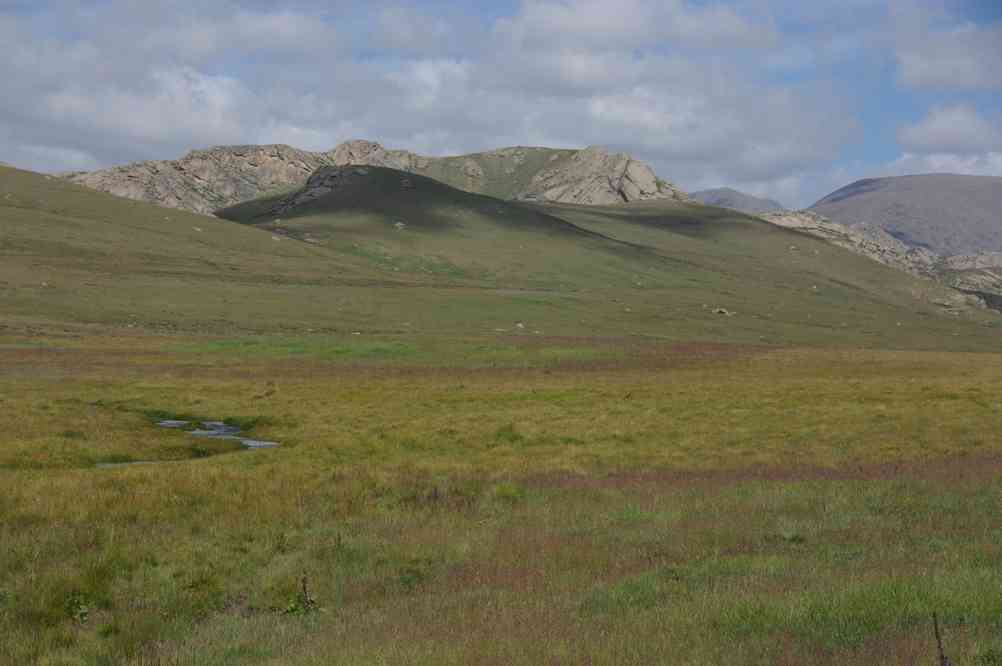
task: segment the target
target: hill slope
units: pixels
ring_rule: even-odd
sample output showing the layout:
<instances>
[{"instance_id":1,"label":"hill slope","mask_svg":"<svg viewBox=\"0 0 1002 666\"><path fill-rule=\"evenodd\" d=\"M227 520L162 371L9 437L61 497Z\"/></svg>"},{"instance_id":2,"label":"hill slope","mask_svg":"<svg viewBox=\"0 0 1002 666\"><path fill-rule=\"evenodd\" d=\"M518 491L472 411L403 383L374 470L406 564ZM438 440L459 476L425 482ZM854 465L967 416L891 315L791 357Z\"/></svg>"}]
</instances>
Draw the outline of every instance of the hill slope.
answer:
<instances>
[{"instance_id":1,"label":"hill slope","mask_svg":"<svg viewBox=\"0 0 1002 666\"><path fill-rule=\"evenodd\" d=\"M106 195L58 179L11 169L0 169L1 248L0 299L5 328L75 324L227 335L312 332L448 336L513 334L563 336L651 336L661 339L763 343L982 348L997 344L991 318L974 311L947 318L933 301L947 290L792 231L723 209L659 201L612 206L543 205L506 201L460 191L433 180L390 169L376 167L322 170L309 188L244 204L223 213L232 220L205 217Z\"/></svg>"},{"instance_id":2,"label":"hill slope","mask_svg":"<svg viewBox=\"0 0 1002 666\"><path fill-rule=\"evenodd\" d=\"M729 188L716 188L689 193L692 199L703 204L728 208L751 214L786 210L785 206L773 200L757 197Z\"/></svg>"},{"instance_id":3,"label":"hill slope","mask_svg":"<svg viewBox=\"0 0 1002 666\"><path fill-rule=\"evenodd\" d=\"M922 246L911 245L888 233L882 228L864 224L849 226L834 222L810 210L767 213L761 215L762 219L785 228L796 229L889 266L920 276L935 280L963 294L979 298L987 305L998 310L1002 307L1002 253L942 256ZM955 305L963 305L962 300L958 300Z\"/></svg>"},{"instance_id":4,"label":"hill slope","mask_svg":"<svg viewBox=\"0 0 1002 666\"><path fill-rule=\"evenodd\" d=\"M455 157L429 158L405 151L392 151L370 141L349 141L328 152L308 152L282 145L254 146L224 146L190 152L179 160L143 162L95 172L69 174L70 181L112 194L204 214L245 201L303 185L311 173L324 166L368 165L393 168L434 178L457 188L505 199L531 199L599 205L651 199L686 200L683 192L657 177L649 166L624 154L612 154L597 146L578 151L519 147Z\"/></svg>"},{"instance_id":5,"label":"hill slope","mask_svg":"<svg viewBox=\"0 0 1002 666\"><path fill-rule=\"evenodd\" d=\"M943 174L930 174L860 180L836 191L814 204L810 209L838 223L851 226L860 223L877 226L909 244L925 246L937 253L947 255L1002 251L1002 178Z\"/></svg>"}]
</instances>

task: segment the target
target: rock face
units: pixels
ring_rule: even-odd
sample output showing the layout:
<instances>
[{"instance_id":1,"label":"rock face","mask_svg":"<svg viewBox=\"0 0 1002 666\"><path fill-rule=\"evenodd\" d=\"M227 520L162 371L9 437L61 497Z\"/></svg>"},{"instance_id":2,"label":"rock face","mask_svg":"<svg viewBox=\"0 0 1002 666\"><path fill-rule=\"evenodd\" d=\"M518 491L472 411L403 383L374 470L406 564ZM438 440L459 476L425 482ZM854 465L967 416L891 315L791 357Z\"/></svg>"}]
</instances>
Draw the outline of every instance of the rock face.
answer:
<instances>
[{"instance_id":1,"label":"rock face","mask_svg":"<svg viewBox=\"0 0 1002 666\"><path fill-rule=\"evenodd\" d=\"M693 192L689 194L694 200L707 205L729 208L750 214L755 214L788 210L783 205L773 200L756 197L730 188L718 188Z\"/></svg>"},{"instance_id":2,"label":"rock face","mask_svg":"<svg viewBox=\"0 0 1002 666\"><path fill-rule=\"evenodd\" d=\"M944 174L928 174L860 180L836 191L817 202L810 209L836 222L851 226L864 223L880 227L911 245L922 245L942 255L951 255L1002 251L1002 178Z\"/></svg>"},{"instance_id":3,"label":"rock face","mask_svg":"<svg viewBox=\"0 0 1002 666\"><path fill-rule=\"evenodd\" d=\"M589 147L557 162L554 166L542 170L535 175L522 198L534 198L548 201L589 205L608 205L657 199L688 200L687 196L671 184L659 179L647 164L635 160L623 153L611 154L598 147Z\"/></svg>"},{"instance_id":4,"label":"rock face","mask_svg":"<svg viewBox=\"0 0 1002 666\"><path fill-rule=\"evenodd\" d=\"M281 145L261 146L231 146L192 151L177 161L148 161L100 171L70 174L66 177L76 183L124 197L209 215L217 209L302 183L317 168L332 163L326 153L312 153Z\"/></svg>"},{"instance_id":5,"label":"rock face","mask_svg":"<svg viewBox=\"0 0 1002 666\"><path fill-rule=\"evenodd\" d=\"M851 226L840 224L809 210L761 214L761 218L778 226L799 230L889 266L904 270L914 275L932 279L961 293L943 303L949 307L964 307L988 303L994 307L1001 302L994 297L1002 297L1002 253L991 253L943 256L921 246L910 245L879 227L862 224Z\"/></svg>"},{"instance_id":6,"label":"rock face","mask_svg":"<svg viewBox=\"0 0 1002 666\"><path fill-rule=\"evenodd\" d=\"M581 151L516 147L457 157L429 158L405 151L389 150L371 141L349 141L328 152L308 152L282 145L256 146L228 146L192 151L179 160L143 162L105 170L66 175L71 181L116 195L205 214L277 191L301 187L316 170L329 166L375 166L392 168L431 177L463 190L511 199L539 200L590 205L605 205L655 199L687 201L687 196L672 184L658 178L649 166L624 154L613 154L595 146Z\"/></svg>"},{"instance_id":7,"label":"rock face","mask_svg":"<svg viewBox=\"0 0 1002 666\"><path fill-rule=\"evenodd\" d=\"M800 230L861 255L866 256L879 262L920 276L931 277L936 274L936 266L941 258L925 248L909 246L881 229L869 226L851 227L834 222L810 210L767 213L759 216L778 226Z\"/></svg>"}]
</instances>

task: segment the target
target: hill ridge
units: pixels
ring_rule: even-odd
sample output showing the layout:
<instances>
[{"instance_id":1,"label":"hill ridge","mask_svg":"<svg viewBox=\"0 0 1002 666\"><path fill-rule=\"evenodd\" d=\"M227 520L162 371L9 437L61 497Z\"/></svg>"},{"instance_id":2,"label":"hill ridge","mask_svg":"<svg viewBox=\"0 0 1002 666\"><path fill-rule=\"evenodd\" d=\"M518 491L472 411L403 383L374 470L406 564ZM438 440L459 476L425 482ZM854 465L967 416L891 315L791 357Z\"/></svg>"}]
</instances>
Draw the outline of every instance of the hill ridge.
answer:
<instances>
[{"instance_id":1,"label":"hill ridge","mask_svg":"<svg viewBox=\"0 0 1002 666\"><path fill-rule=\"evenodd\" d=\"M518 146L449 157L427 157L408 151L387 149L377 142L353 139L325 152L309 152L284 144L218 146L191 150L178 160L151 160L90 172L78 172L65 175L72 182L119 196L205 214L279 191L302 186L313 172L323 167L355 165L387 167L431 177L463 190L502 198L598 205L664 199L687 202L688 196L674 185L658 177L650 166L625 153L612 153L596 145L579 150Z\"/></svg>"}]
</instances>

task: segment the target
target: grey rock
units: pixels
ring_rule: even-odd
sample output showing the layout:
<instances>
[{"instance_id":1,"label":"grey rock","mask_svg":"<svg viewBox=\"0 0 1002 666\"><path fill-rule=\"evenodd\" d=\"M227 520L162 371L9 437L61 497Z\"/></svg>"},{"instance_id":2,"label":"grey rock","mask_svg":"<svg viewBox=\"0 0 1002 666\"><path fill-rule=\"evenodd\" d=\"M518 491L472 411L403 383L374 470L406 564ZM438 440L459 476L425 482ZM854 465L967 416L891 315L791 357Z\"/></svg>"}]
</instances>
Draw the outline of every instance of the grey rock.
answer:
<instances>
[{"instance_id":1,"label":"grey rock","mask_svg":"<svg viewBox=\"0 0 1002 666\"><path fill-rule=\"evenodd\" d=\"M567 160L537 173L523 194L538 199L556 202L590 205L609 205L657 199L669 199L679 201L689 201L687 195L670 183L660 180L647 164L632 159L629 155L622 153L608 153L602 148L593 146L577 152Z\"/></svg>"},{"instance_id":2,"label":"grey rock","mask_svg":"<svg viewBox=\"0 0 1002 666\"><path fill-rule=\"evenodd\" d=\"M304 182L317 168L331 163L331 157L324 153L310 153L282 145L263 146L231 146L192 151L177 161L149 161L100 171L69 174L67 178L76 183L123 197L150 202L169 207L207 214L224 207Z\"/></svg>"}]
</instances>

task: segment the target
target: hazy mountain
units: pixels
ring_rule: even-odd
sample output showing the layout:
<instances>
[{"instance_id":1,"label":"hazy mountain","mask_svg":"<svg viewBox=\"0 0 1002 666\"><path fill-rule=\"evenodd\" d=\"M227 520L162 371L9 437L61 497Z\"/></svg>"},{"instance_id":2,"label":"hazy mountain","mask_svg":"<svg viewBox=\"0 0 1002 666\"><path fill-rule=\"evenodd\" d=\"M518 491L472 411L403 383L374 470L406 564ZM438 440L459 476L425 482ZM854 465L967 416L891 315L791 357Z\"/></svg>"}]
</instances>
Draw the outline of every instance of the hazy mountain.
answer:
<instances>
[{"instance_id":1,"label":"hazy mountain","mask_svg":"<svg viewBox=\"0 0 1002 666\"><path fill-rule=\"evenodd\" d=\"M690 193L690 197L696 201L709 205L729 208L751 214L787 210L784 206L775 200L762 198L747 194L731 188L715 188Z\"/></svg>"},{"instance_id":2,"label":"hazy mountain","mask_svg":"<svg viewBox=\"0 0 1002 666\"><path fill-rule=\"evenodd\" d=\"M836 222L850 226L866 224L881 228L909 245L924 246L942 255L950 255L1002 251L1002 178L943 174L930 174L860 180L838 190L817 202L810 209Z\"/></svg>"},{"instance_id":3,"label":"hazy mountain","mask_svg":"<svg viewBox=\"0 0 1002 666\"><path fill-rule=\"evenodd\" d=\"M371 141L349 141L328 152L309 152L282 145L252 146L224 146L190 152L179 160L142 162L104 170L66 175L73 182L131 199L207 214L219 209L279 191L301 187L317 169L330 166L364 165L392 168L427 176L466 191L506 199L540 200L595 205L659 199L685 201L688 197L672 184L657 177L648 165L622 153L611 153L599 147L577 150L519 147L454 157L425 157L407 151L389 150Z\"/></svg>"}]
</instances>

